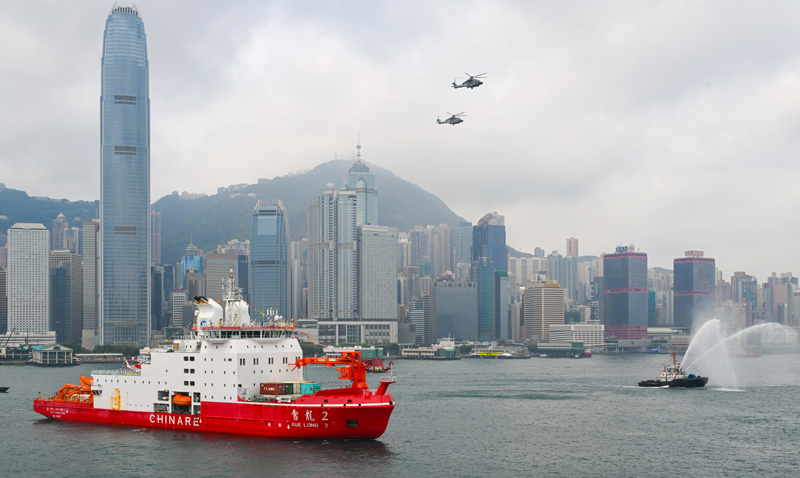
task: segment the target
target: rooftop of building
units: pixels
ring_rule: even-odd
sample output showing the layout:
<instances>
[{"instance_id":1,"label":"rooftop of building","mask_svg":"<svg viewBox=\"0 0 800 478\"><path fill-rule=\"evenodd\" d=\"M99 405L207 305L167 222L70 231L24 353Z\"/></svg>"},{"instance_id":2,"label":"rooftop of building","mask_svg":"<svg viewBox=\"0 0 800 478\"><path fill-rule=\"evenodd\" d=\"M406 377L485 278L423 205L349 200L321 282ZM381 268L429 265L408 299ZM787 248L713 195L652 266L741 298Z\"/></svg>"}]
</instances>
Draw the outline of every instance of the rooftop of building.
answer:
<instances>
[{"instance_id":1,"label":"rooftop of building","mask_svg":"<svg viewBox=\"0 0 800 478\"><path fill-rule=\"evenodd\" d=\"M43 224L39 223L16 223L9 229L14 229L37 230L45 230L47 229Z\"/></svg>"},{"instance_id":2,"label":"rooftop of building","mask_svg":"<svg viewBox=\"0 0 800 478\"><path fill-rule=\"evenodd\" d=\"M112 6L109 12L109 15L120 14L139 16L138 8L134 2L122 0L117 0Z\"/></svg>"}]
</instances>

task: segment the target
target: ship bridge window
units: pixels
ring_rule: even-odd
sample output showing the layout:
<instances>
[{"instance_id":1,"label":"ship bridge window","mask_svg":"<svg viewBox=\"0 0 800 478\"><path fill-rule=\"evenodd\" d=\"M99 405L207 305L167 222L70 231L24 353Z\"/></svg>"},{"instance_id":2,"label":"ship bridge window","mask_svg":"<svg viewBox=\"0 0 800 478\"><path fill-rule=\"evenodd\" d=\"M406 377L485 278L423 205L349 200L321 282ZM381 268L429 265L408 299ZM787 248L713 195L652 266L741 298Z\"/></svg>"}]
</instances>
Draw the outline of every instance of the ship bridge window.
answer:
<instances>
[{"instance_id":1,"label":"ship bridge window","mask_svg":"<svg viewBox=\"0 0 800 478\"><path fill-rule=\"evenodd\" d=\"M189 357L190 361L195 361L195 357Z\"/></svg>"},{"instance_id":2,"label":"ship bridge window","mask_svg":"<svg viewBox=\"0 0 800 478\"><path fill-rule=\"evenodd\" d=\"M189 359L189 357L188 356L184 356L183 359L184 361L188 361Z\"/></svg>"}]
</instances>

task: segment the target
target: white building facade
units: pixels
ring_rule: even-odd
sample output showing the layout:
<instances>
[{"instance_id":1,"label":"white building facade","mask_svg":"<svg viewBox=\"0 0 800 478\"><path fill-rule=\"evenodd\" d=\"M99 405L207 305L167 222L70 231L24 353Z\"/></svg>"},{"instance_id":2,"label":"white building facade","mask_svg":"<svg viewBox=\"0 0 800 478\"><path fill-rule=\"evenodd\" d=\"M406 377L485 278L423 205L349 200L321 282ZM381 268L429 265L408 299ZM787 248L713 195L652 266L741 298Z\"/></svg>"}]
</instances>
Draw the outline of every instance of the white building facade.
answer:
<instances>
[{"instance_id":1,"label":"white building facade","mask_svg":"<svg viewBox=\"0 0 800 478\"><path fill-rule=\"evenodd\" d=\"M573 324L549 325L549 332L550 342L583 342L585 347L603 346L604 342L604 326L601 324L594 324L573 323Z\"/></svg>"},{"instance_id":2,"label":"white building facade","mask_svg":"<svg viewBox=\"0 0 800 478\"><path fill-rule=\"evenodd\" d=\"M8 230L8 330L18 333L45 334L52 330L50 320L50 233L43 224L17 223Z\"/></svg>"},{"instance_id":3,"label":"white building facade","mask_svg":"<svg viewBox=\"0 0 800 478\"><path fill-rule=\"evenodd\" d=\"M398 317L397 286L397 242L398 234L397 229L385 226L363 225L358 230L358 314L361 320L389 320L396 321Z\"/></svg>"}]
</instances>

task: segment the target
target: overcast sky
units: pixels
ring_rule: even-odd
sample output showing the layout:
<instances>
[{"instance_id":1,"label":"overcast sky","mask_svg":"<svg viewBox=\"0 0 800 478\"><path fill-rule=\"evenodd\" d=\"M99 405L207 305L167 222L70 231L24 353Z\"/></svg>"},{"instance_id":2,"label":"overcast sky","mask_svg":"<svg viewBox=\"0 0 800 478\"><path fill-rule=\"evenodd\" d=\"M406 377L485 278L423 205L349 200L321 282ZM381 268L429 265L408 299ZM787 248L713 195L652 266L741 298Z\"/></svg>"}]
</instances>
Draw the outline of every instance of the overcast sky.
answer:
<instances>
[{"instance_id":1,"label":"overcast sky","mask_svg":"<svg viewBox=\"0 0 800 478\"><path fill-rule=\"evenodd\" d=\"M707 251L728 278L736 269L755 273L762 282L771 271L800 273L800 249L797 244L800 186L800 2L500 2L407 2L233 2L141 0L137 3L145 24L150 65L152 200L174 191L214 193L217 187L295 172L353 151L360 132L364 158L440 196L456 213L474 222L491 210L505 215L509 245L531 252L535 246L564 253L566 237L579 238L581 255L612 251L616 245L633 243L649 256L649 265L667 267L688 248ZM104 23L112 1L40 2L15 0L0 2L0 182L33 195L85 199L99 198L99 120L100 64ZM473 90L449 88L451 81L466 74L489 73L484 85ZM449 112L468 114L458 127L434 123Z\"/></svg>"}]
</instances>

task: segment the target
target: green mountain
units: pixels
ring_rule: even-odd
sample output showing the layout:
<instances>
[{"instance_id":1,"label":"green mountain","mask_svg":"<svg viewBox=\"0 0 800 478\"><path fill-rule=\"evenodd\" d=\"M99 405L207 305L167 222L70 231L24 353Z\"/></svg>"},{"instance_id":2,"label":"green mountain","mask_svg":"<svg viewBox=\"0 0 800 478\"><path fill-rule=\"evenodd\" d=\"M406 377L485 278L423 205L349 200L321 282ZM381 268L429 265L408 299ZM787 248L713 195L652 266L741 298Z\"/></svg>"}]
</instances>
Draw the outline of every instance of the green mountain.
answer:
<instances>
[{"instance_id":1,"label":"green mountain","mask_svg":"<svg viewBox=\"0 0 800 478\"><path fill-rule=\"evenodd\" d=\"M153 204L152 209L161 213L162 233L162 263L175 263L179 261L191 237L194 244L205 251L215 251L217 245L232 239L249 240L253 209L259 199L280 199L287 209L290 233L293 241L307 236L307 204L315 196L327 189L326 183L333 183L337 188L342 186L353 160L334 160L322 164L302 174L279 177L235 191L189 199L176 194L165 196ZM367 163L375 176L378 195L379 224L396 227L402 231L411 229L416 225L439 224L446 223L453 227L464 220L449 209L438 197L378 166ZM0 231L4 232L16 222L43 223L49 230L58 214L63 212L72 227L97 217L97 201L69 201L65 199L30 197L24 192L0 186Z\"/></svg>"},{"instance_id":2,"label":"green mountain","mask_svg":"<svg viewBox=\"0 0 800 478\"><path fill-rule=\"evenodd\" d=\"M54 199L43 197L29 197L25 192L7 188L0 186L0 232L5 235L8 229L14 224L19 222L26 223L41 223L51 230L53 221L62 212L67 219L70 227L82 227L82 222L90 220L97 217L98 201L78 201L72 202L65 199Z\"/></svg>"},{"instance_id":3,"label":"green mountain","mask_svg":"<svg viewBox=\"0 0 800 478\"><path fill-rule=\"evenodd\" d=\"M341 187L349 169L354 164L353 160L334 160L322 164L307 172L296 175L279 177L235 191L192 199L186 199L175 194L164 197L153 204L153 210L161 212L162 230L162 263L175 263L179 261L191 237L194 244L205 251L215 251L216 246L232 239L246 240L250 238L253 209L259 199L280 199L287 209L289 228L292 240L299 240L307 235L307 205L310 200L327 189L326 183L334 183L336 188ZM449 209L438 197L378 166L367 163L376 180L378 195L379 224L395 227L401 230L409 230L416 225L439 224L446 223L454 227L463 220Z\"/></svg>"}]
</instances>

